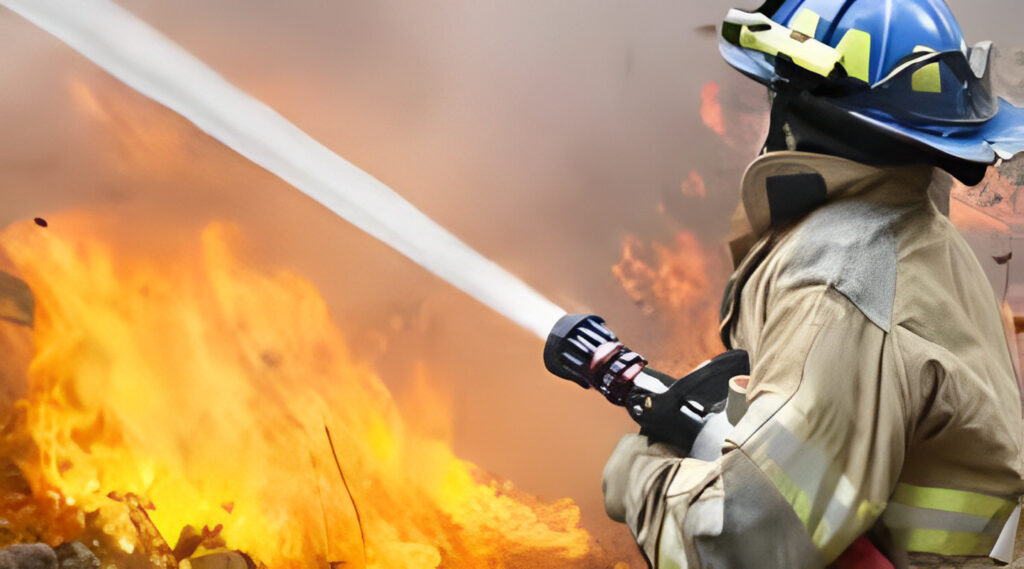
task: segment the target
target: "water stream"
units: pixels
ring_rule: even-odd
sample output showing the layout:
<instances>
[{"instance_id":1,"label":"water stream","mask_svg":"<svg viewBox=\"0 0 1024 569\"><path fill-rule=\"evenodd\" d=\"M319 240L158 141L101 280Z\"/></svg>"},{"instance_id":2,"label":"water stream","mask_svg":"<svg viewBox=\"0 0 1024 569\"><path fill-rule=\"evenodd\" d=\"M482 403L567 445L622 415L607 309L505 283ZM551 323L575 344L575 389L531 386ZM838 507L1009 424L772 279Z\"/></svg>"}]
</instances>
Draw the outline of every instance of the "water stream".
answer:
<instances>
[{"instance_id":1,"label":"water stream","mask_svg":"<svg viewBox=\"0 0 1024 569\"><path fill-rule=\"evenodd\" d=\"M369 234L542 339L565 312L503 268L484 257L447 231L381 182L340 157L266 105L228 82L219 74L153 28L114 3L106 0L0 0L1 3L50 33L137 91L177 112L206 133L304 193Z\"/></svg>"}]
</instances>

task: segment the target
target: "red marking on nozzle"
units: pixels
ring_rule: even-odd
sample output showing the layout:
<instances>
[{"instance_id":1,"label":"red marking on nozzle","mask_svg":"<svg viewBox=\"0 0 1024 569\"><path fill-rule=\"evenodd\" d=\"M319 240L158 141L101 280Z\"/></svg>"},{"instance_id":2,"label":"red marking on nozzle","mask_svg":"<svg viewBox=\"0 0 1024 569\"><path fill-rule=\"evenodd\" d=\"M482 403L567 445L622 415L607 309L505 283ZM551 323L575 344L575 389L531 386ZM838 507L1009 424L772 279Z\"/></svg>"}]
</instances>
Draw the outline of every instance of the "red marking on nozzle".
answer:
<instances>
[{"instance_id":1,"label":"red marking on nozzle","mask_svg":"<svg viewBox=\"0 0 1024 569\"><path fill-rule=\"evenodd\" d=\"M591 360L589 370L593 371L606 363L610 359L616 355L622 344L618 342L605 342L599 346L594 350L594 354Z\"/></svg>"}]
</instances>

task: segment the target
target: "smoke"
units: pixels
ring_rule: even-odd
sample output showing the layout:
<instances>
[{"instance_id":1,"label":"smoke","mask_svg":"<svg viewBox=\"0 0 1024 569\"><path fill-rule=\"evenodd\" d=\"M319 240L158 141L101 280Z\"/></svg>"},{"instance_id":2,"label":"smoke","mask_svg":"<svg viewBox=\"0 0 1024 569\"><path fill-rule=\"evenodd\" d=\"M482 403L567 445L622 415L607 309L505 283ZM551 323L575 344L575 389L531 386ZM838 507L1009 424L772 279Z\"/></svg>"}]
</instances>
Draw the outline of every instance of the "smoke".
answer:
<instances>
[{"instance_id":1,"label":"smoke","mask_svg":"<svg viewBox=\"0 0 1024 569\"><path fill-rule=\"evenodd\" d=\"M110 1L97 0L90 4L77 3L49 8L13 0L3 2L154 101L167 106L205 132L416 263L543 339L564 312L493 262L485 258L432 221L394 191L330 151L268 107L227 82L214 71L146 24ZM95 114L102 112L97 101L77 83L74 90L83 107Z\"/></svg>"},{"instance_id":2,"label":"smoke","mask_svg":"<svg viewBox=\"0 0 1024 569\"><path fill-rule=\"evenodd\" d=\"M691 170L689 176L681 184L681 191L684 196L690 198L703 198L707 196L707 192L706 185L700 173L696 170Z\"/></svg>"}]
</instances>

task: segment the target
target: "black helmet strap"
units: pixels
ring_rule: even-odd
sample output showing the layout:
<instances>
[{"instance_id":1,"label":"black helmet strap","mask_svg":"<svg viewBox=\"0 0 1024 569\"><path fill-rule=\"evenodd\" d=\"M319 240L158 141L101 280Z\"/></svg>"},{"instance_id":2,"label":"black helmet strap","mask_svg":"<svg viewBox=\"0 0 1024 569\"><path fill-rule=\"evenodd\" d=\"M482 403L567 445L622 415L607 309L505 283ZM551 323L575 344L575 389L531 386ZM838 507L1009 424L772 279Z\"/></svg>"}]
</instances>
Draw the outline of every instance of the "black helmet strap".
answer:
<instances>
[{"instance_id":1,"label":"black helmet strap","mask_svg":"<svg viewBox=\"0 0 1024 569\"><path fill-rule=\"evenodd\" d=\"M900 138L861 120L828 102L805 91L783 87L778 90L772 105L769 130L764 149L766 152L792 150L831 155L875 166L898 166L916 164L928 164L944 169L965 184L973 187L985 177L987 165L968 161L938 152L920 143Z\"/></svg>"}]
</instances>

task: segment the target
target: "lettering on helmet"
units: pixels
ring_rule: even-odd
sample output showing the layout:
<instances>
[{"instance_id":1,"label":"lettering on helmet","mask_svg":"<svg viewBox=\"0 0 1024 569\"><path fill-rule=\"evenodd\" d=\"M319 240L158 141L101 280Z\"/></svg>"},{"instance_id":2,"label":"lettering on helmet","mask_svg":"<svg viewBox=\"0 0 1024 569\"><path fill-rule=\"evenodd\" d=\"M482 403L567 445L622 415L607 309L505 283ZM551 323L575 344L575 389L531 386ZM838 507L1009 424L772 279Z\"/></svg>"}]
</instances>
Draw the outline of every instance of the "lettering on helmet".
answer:
<instances>
[{"instance_id":1,"label":"lettering on helmet","mask_svg":"<svg viewBox=\"0 0 1024 569\"><path fill-rule=\"evenodd\" d=\"M812 10L804 8L792 20L790 24L790 28L810 38L814 38L820 21L820 16Z\"/></svg>"},{"instance_id":2,"label":"lettering on helmet","mask_svg":"<svg viewBox=\"0 0 1024 569\"><path fill-rule=\"evenodd\" d=\"M840 56L837 50L800 31L783 26L758 13L753 14L732 10L727 17L727 23L739 25L738 43L742 47L761 52L773 57L783 55L796 65L824 77L828 77L839 62Z\"/></svg>"},{"instance_id":3,"label":"lettering on helmet","mask_svg":"<svg viewBox=\"0 0 1024 569\"><path fill-rule=\"evenodd\" d=\"M924 66L912 74L912 88L915 92L934 93L942 93L941 78L941 70L938 62ZM934 52L935 50L926 46L919 45L914 48L914 53L930 52Z\"/></svg>"},{"instance_id":4,"label":"lettering on helmet","mask_svg":"<svg viewBox=\"0 0 1024 569\"><path fill-rule=\"evenodd\" d=\"M835 49L841 54L841 62L848 76L870 83L870 75L871 35L867 32L855 29L849 29Z\"/></svg>"}]
</instances>

